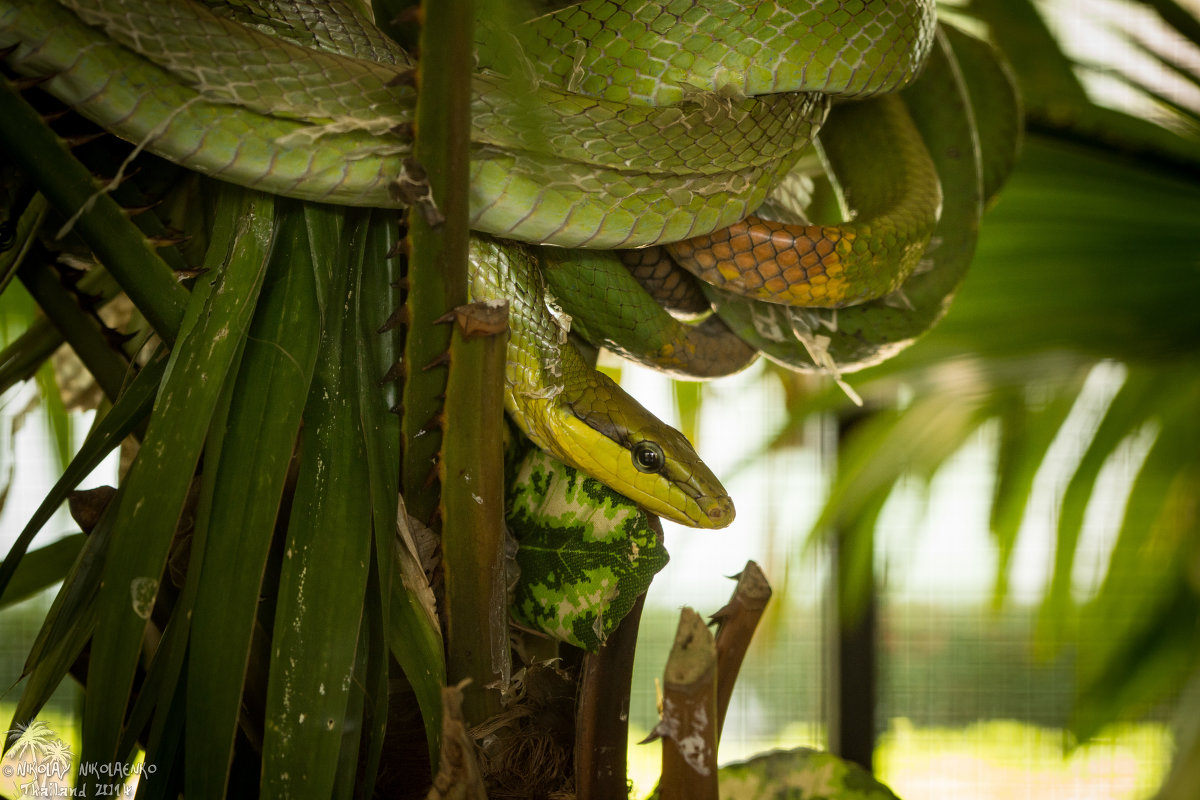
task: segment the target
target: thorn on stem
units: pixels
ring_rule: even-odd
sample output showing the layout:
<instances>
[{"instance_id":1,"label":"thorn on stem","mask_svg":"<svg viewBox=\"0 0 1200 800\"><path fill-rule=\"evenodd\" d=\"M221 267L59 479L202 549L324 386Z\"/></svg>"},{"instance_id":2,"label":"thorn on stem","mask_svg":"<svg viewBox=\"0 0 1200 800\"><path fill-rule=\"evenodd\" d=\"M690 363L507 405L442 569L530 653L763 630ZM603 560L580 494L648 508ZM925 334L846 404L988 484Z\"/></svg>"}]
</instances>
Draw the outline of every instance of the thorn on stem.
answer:
<instances>
[{"instance_id":1,"label":"thorn on stem","mask_svg":"<svg viewBox=\"0 0 1200 800\"><path fill-rule=\"evenodd\" d=\"M137 334L133 332L122 332L104 325L103 330L104 336L112 346L119 348L129 341L133 339Z\"/></svg>"},{"instance_id":2,"label":"thorn on stem","mask_svg":"<svg viewBox=\"0 0 1200 800\"><path fill-rule=\"evenodd\" d=\"M401 305L395 310L381 326L377 329L377 333L383 334L402 326L407 326L409 322L409 317L407 305Z\"/></svg>"},{"instance_id":3,"label":"thorn on stem","mask_svg":"<svg viewBox=\"0 0 1200 800\"><path fill-rule=\"evenodd\" d=\"M424 372L434 368L448 365L450 361L450 355L448 350L433 358L423 369Z\"/></svg>"},{"instance_id":4,"label":"thorn on stem","mask_svg":"<svg viewBox=\"0 0 1200 800\"><path fill-rule=\"evenodd\" d=\"M159 201L148 204L139 206L124 206L120 208L127 218L133 218L152 210L159 205Z\"/></svg>"},{"instance_id":5,"label":"thorn on stem","mask_svg":"<svg viewBox=\"0 0 1200 800\"><path fill-rule=\"evenodd\" d=\"M48 124L54 123L70 114L72 110L69 108L63 108L57 110L40 112L40 115L44 121Z\"/></svg>"},{"instance_id":6,"label":"thorn on stem","mask_svg":"<svg viewBox=\"0 0 1200 800\"><path fill-rule=\"evenodd\" d=\"M407 257L408 253L407 238L401 237L390 247L384 257L390 259L400 257Z\"/></svg>"},{"instance_id":7,"label":"thorn on stem","mask_svg":"<svg viewBox=\"0 0 1200 800\"><path fill-rule=\"evenodd\" d=\"M101 130L97 131L64 137L63 140L69 149L76 149L96 140L104 137L108 135L107 131Z\"/></svg>"},{"instance_id":8,"label":"thorn on stem","mask_svg":"<svg viewBox=\"0 0 1200 800\"><path fill-rule=\"evenodd\" d=\"M170 235L164 235L149 237L146 239L153 247L158 248L176 246L187 242L192 238L188 235L180 234L172 234Z\"/></svg>"},{"instance_id":9,"label":"thorn on stem","mask_svg":"<svg viewBox=\"0 0 1200 800\"><path fill-rule=\"evenodd\" d=\"M404 372L404 362L402 358L391 365L380 380L378 384L383 385L400 380L403 376Z\"/></svg>"}]
</instances>

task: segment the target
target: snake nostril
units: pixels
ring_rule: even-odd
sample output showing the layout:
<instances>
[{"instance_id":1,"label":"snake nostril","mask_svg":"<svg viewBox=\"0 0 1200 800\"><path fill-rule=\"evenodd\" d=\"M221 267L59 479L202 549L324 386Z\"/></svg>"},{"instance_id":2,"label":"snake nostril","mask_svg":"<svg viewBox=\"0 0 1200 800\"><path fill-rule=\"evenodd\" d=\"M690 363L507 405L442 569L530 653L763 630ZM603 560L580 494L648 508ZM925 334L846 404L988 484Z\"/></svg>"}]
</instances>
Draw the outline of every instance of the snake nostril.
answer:
<instances>
[{"instance_id":1,"label":"snake nostril","mask_svg":"<svg viewBox=\"0 0 1200 800\"><path fill-rule=\"evenodd\" d=\"M717 498L709 507L706 512L709 519L716 523L715 527L724 527L731 523L735 515L733 504L731 498L727 496Z\"/></svg>"}]
</instances>

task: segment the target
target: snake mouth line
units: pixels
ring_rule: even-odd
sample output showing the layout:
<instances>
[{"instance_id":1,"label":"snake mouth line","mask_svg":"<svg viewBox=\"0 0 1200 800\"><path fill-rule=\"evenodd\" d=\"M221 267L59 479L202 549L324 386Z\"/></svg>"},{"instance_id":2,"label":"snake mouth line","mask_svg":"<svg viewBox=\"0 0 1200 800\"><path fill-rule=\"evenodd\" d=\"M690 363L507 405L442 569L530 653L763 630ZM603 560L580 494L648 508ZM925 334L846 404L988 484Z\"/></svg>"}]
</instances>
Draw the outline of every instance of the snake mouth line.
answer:
<instances>
[{"instance_id":1,"label":"snake mouth line","mask_svg":"<svg viewBox=\"0 0 1200 800\"><path fill-rule=\"evenodd\" d=\"M694 498L701 511L709 521L710 527L715 528L724 528L733 522L736 514L732 498L727 495L719 496L702 496Z\"/></svg>"}]
</instances>

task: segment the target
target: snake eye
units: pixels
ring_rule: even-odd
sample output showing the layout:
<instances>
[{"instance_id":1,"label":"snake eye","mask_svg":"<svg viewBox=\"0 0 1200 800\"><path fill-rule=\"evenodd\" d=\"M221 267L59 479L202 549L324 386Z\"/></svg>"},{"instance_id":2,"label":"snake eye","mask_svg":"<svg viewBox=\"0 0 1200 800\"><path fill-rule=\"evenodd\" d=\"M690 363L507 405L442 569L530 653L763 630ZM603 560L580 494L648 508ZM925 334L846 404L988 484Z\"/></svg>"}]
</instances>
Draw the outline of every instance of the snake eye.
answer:
<instances>
[{"instance_id":1,"label":"snake eye","mask_svg":"<svg viewBox=\"0 0 1200 800\"><path fill-rule=\"evenodd\" d=\"M665 466L665 457L660 445L650 441L643 441L634 445L631 450L634 465L639 471L647 473L660 473Z\"/></svg>"}]
</instances>

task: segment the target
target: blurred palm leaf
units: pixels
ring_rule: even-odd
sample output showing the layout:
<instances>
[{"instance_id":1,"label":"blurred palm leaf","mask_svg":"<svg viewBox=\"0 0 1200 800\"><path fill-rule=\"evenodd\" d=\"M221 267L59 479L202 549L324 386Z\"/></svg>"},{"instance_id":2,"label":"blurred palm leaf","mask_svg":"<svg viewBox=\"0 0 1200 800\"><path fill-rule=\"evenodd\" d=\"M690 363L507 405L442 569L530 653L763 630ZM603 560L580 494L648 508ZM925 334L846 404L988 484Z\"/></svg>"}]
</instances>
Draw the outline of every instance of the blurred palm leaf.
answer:
<instances>
[{"instance_id":1,"label":"blurred palm leaf","mask_svg":"<svg viewBox=\"0 0 1200 800\"><path fill-rule=\"evenodd\" d=\"M1079 695L1073 728L1084 739L1114 717L1142 711L1175 694L1200 673L1200 649L1195 648L1200 619L1196 499L1200 493L1200 143L1195 110L1172 98L1190 96L1198 79L1186 66L1196 62L1200 20L1168 0L1116 5L1115 16L1092 18L1131 51L1169 68L1149 77L1125 64L1081 56L1043 20L1053 19L1054 3L975 0L951 9L984 24L1013 62L1027 105L1028 131L1022 159L993 209L985 217L976 258L946 320L917 346L854 379L855 388L879 409L897 407L896 396L915 397L897 408L856 427L817 530L840 519L861 518L876 509L905 475L928 476L985 422L995 428L998 451L991 523L1001 557L996 575L996 600L1005 597L1010 556L1016 545L1034 486L1054 442L1082 427L1083 451L1058 505L1057 561L1044 597L1041 632L1050 644L1073 640L1079 650ZM1125 457L1133 442L1143 443L1144 458L1126 485L1125 512L1103 583L1080 609L1071 587L1084 513L1096 499L1101 469ZM1126 91L1098 99L1128 106L1130 114L1101 104L1089 91L1097 78L1118 79ZM1080 423L1086 405L1101 407ZM810 411L795 412L791 431Z\"/></svg>"}]
</instances>

